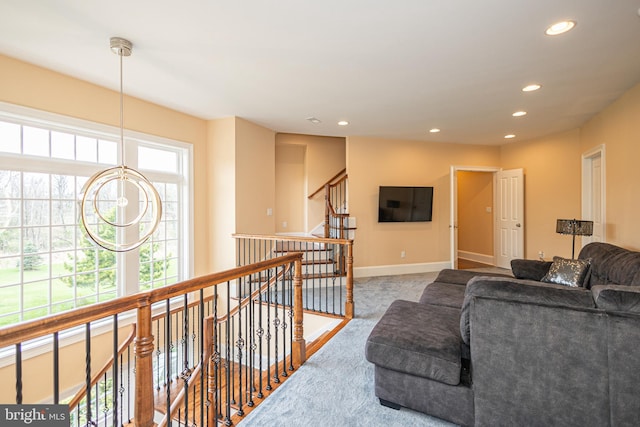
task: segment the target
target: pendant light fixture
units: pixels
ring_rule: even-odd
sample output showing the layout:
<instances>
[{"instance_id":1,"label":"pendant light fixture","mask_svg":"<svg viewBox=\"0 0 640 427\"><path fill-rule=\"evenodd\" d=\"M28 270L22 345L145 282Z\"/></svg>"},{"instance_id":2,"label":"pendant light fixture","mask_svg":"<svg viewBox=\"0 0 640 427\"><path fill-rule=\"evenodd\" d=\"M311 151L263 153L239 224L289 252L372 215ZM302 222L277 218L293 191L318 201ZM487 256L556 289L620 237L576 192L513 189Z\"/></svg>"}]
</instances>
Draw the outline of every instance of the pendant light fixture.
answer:
<instances>
[{"instance_id":1,"label":"pendant light fixture","mask_svg":"<svg viewBox=\"0 0 640 427\"><path fill-rule=\"evenodd\" d=\"M111 50L120 57L120 143L121 165L95 173L86 183L81 191L80 208L81 222L88 238L100 247L115 252L123 252L135 249L144 243L158 228L162 213L161 201L157 190L147 178L139 172L125 165L123 110L123 74L122 69L123 57L131 55L132 45L129 40L113 36L110 40Z\"/></svg>"}]
</instances>

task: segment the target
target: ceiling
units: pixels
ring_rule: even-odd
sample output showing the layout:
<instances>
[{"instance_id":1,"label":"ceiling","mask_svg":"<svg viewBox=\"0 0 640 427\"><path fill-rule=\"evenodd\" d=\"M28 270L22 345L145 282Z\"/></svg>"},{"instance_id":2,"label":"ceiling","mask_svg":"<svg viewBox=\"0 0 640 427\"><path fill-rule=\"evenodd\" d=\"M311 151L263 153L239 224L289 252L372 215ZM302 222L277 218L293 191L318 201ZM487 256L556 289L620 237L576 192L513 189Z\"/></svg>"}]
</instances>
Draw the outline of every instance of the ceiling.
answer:
<instances>
[{"instance_id":1,"label":"ceiling","mask_svg":"<svg viewBox=\"0 0 640 427\"><path fill-rule=\"evenodd\" d=\"M334 136L359 136L492 145L522 141L578 127L640 81L640 0L324 0L320 1L288 0L267 1L165 0L0 0L0 53L116 90L119 86L119 61L109 48L109 37L120 36L133 42L133 55L124 59L124 93L205 119L238 116L278 132ZM574 19L578 25L568 33L554 37L543 34L546 27L561 19ZM543 85L540 91L525 93L520 89L533 81ZM526 110L528 115L514 118L512 112ZM338 120L349 120L349 126L337 126ZM322 123L310 123L308 117L317 117ZM515 139L505 140L505 134L516 134ZM438 134L428 132L435 127L442 129Z\"/></svg>"}]
</instances>

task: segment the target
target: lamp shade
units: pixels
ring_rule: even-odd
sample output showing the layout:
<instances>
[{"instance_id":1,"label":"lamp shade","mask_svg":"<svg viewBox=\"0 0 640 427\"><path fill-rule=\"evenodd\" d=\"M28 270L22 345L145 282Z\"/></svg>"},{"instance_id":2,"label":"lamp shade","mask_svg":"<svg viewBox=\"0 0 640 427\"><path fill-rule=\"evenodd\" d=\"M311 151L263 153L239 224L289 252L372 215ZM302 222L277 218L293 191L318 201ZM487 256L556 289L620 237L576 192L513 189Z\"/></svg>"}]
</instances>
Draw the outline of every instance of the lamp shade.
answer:
<instances>
[{"instance_id":1,"label":"lamp shade","mask_svg":"<svg viewBox=\"0 0 640 427\"><path fill-rule=\"evenodd\" d=\"M560 234L575 235L591 236L593 233L593 221L588 221L572 219L558 219L556 226L556 232Z\"/></svg>"}]
</instances>

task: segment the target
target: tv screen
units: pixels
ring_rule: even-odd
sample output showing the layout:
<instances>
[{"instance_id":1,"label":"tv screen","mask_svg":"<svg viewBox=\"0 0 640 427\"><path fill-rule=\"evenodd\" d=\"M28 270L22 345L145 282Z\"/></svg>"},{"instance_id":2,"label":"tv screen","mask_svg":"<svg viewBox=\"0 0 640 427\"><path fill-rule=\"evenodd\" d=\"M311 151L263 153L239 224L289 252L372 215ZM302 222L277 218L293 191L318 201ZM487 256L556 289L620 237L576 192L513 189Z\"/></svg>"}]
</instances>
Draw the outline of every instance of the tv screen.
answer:
<instances>
[{"instance_id":1,"label":"tv screen","mask_svg":"<svg viewBox=\"0 0 640 427\"><path fill-rule=\"evenodd\" d=\"M417 222L432 221L433 187L412 187L390 186L379 186L379 203L378 222Z\"/></svg>"}]
</instances>

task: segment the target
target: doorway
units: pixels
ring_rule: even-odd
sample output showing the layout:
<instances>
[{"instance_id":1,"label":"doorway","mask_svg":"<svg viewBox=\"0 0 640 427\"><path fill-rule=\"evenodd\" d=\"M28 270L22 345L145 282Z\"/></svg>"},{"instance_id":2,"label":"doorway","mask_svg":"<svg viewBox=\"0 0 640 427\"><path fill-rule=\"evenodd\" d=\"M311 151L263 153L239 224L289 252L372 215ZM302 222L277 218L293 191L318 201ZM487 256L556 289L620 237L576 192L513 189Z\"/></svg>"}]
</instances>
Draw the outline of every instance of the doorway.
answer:
<instances>
[{"instance_id":1,"label":"doorway","mask_svg":"<svg viewBox=\"0 0 640 427\"><path fill-rule=\"evenodd\" d=\"M524 178L522 169L504 170L496 167L467 167L451 166L451 207L450 212L451 264L452 268L459 268L458 257L485 264L509 269L511 259L523 257L524 247Z\"/></svg>"}]
</instances>

